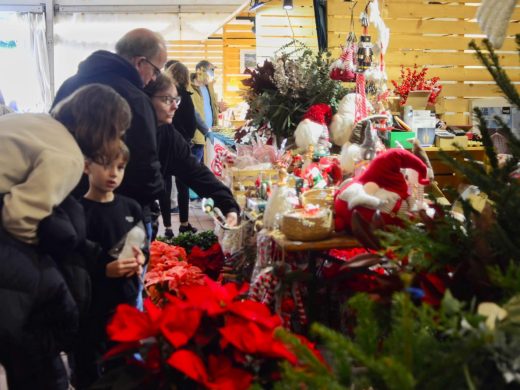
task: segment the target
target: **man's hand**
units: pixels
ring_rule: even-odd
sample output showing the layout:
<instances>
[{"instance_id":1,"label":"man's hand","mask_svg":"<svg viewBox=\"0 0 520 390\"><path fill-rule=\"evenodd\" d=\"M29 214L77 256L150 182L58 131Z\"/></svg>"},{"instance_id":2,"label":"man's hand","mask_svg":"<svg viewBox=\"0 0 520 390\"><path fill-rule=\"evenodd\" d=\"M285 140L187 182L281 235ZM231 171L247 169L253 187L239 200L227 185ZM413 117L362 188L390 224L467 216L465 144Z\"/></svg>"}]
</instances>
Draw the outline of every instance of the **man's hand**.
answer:
<instances>
[{"instance_id":1,"label":"man's hand","mask_svg":"<svg viewBox=\"0 0 520 390\"><path fill-rule=\"evenodd\" d=\"M233 227L237 225L238 223L238 214L235 212L228 212L226 216L226 226L231 227Z\"/></svg>"}]
</instances>

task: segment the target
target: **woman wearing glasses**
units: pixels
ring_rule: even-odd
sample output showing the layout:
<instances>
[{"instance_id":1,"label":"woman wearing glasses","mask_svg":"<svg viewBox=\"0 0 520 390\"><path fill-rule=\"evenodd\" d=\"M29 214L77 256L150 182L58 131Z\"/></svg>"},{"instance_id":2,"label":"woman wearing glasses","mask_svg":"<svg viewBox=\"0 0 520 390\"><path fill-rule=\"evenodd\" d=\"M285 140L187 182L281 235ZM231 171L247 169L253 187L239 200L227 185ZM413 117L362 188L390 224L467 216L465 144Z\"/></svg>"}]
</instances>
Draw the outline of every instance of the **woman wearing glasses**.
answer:
<instances>
[{"instance_id":1,"label":"woman wearing glasses","mask_svg":"<svg viewBox=\"0 0 520 390\"><path fill-rule=\"evenodd\" d=\"M172 78L162 73L156 79L146 86L145 91L151 99L156 112L157 121L159 126L158 131L158 142L159 160L161 164L161 171L166 182L169 178L170 188L166 188L164 194L159 198L164 227L170 231L169 235L173 236L171 229L170 196L172 175L203 197L210 197L226 216L228 225L233 226L237 224L239 207L228 188L219 181L207 167L199 163L191 153L190 147L181 134L177 131L172 123L180 104L184 103L180 96ZM186 214L186 220L181 220L185 225L189 225Z\"/></svg>"}]
</instances>

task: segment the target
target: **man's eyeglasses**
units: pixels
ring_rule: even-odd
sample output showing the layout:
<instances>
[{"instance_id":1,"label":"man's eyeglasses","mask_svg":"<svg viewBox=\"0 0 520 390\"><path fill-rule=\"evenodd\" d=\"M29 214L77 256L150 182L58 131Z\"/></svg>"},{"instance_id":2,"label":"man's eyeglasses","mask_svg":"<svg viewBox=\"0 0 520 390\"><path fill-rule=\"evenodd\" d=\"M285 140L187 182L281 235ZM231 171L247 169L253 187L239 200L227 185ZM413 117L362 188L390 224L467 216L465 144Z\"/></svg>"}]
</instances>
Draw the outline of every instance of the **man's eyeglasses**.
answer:
<instances>
[{"instance_id":1,"label":"man's eyeglasses","mask_svg":"<svg viewBox=\"0 0 520 390\"><path fill-rule=\"evenodd\" d=\"M159 98L162 102L168 105L170 105L175 102L178 107L181 101L181 97L180 96L174 97L167 95L163 95L165 96L154 96L155 98Z\"/></svg>"},{"instance_id":2,"label":"man's eyeglasses","mask_svg":"<svg viewBox=\"0 0 520 390\"><path fill-rule=\"evenodd\" d=\"M150 61L145 57L143 57L143 60L153 67L154 72L154 76L157 77L161 74L161 69L156 66Z\"/></svg>"}]
</instances>

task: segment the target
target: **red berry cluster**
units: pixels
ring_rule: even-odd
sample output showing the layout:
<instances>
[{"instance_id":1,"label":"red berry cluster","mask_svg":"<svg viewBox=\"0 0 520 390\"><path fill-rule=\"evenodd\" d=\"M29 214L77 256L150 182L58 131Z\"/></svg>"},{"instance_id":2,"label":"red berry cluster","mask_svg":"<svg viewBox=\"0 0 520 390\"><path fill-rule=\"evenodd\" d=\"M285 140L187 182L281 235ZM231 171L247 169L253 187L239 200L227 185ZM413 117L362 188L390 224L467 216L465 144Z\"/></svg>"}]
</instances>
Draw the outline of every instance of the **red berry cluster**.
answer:
<instances>
[{"instance_id":1,"label":"red berry cluster","mask_svg":"<svg viewBox=\"0 0 520 390\"><path fill-rule=\"evenodd\" d=\"M400 95L400 104L403 105L405 104L410 91L429 90L431 93L428 102L431 104L435 104L436 100L442 89L442 85L439 84L440 77L434 77L430 79L426 79L426 74L429 68L423 67L420 71L418 68L416 63L413 68L401 66L401 74L399 83L393 80L391 81L395 89L394 90L395 94Z\"/></svg>"}]
</instances>

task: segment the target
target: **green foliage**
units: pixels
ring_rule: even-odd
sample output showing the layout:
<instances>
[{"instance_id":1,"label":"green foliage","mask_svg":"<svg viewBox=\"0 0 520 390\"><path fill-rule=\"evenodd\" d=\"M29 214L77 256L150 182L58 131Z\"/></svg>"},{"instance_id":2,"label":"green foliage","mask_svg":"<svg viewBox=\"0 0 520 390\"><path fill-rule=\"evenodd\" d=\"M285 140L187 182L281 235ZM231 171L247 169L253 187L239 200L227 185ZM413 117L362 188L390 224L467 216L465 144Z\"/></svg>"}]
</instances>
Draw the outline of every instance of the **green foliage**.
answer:
<instances>
[{"instance_id":1,"label":"green foliage","mask_svg":"<svg viewBox=\"0 0 520 390\"><path fill-rule=\"evenodd\" d=\"M487 269L490 275L492 282L503 290L505 297L509 298L515 295L520 294L520 264L515 262L511 261L504 272L497 266L492 266Z\"/></svg>"},{"instance_id":2,"label":"green foliage","mask_svg":"<svg viewBox=\"0 0 520 390\"><path fill-rule=\"evenodd\" d=\"M219 241L213 231L207 230L209 231L198 232L200 233L187 232L181 233L177 236L170 239L163 237L158 237L157 239L168 244L183 247L189 254L194 246L199 246L202 250L206 250Z\"/></svg>"},{"instance_id":3,"label":"green foliage","mask_svg":"<svg viewBox=\"0 0 520 390\"><path fill-rule=\"evenodd\" d=\"M315 53L300 41L293 41L280 48L272 62L268 61L250 72L251 76L243 82L246 87L244 98L250 107L247 116L255 125L260 126L268 123L279 140L284 138L291 137L297 125L308 108L313 104L324 103L331 105L335 112L341 98L350 91L339 82L329 78L329 68L332 61L330 52Z\"/></svg>"},{"instance_id":4,"label":"green foliage","mask_svg":"<svg viewBox=\"0 0 520 390\"><path fill-rule=\"evenodd\" d=\"M432 223L426 224L406 223L404 227L393 226L384 231L377 232L385 249L389 249L400 259L408 258L411 269L418 271L435 271L443 268L447 265L458 264L461 258L472 253L473 249L471 238L461 222L454 218L446 209L442 214L435 217Z\"/></svg>"},{"instance_id":5,"label":"green foliage","mask_svg":"<svg viewBox=\"0 0 520 390\"><path fill-rule=\"evenodd\" d=\"M275 389L307 388L311 389L324 388L330 389L368 388L396 390L417 389L439 389L492 388L505 388L505 383L492 363L492 350L495 340L490 332L482 326L483 318L465 311L463 304L447 293L438 311L427 305L415 306L407 293L400 293L395 295L391 306L375 303L368 295L359 295L349 300L349 305L356 314L357 325L351 339L320 324L314 324L310 330L321 341L331 371L325 370L326 366L309 358L310 351L301 351L306 346L298 345L296 337L284 335L283 340L289 343L301 359L302 367L284 367L282 380ZM381 311L390 311L390 323L382 323ZM509 348L508 354L517 349Z\"/></svg>"}]
</instances>

